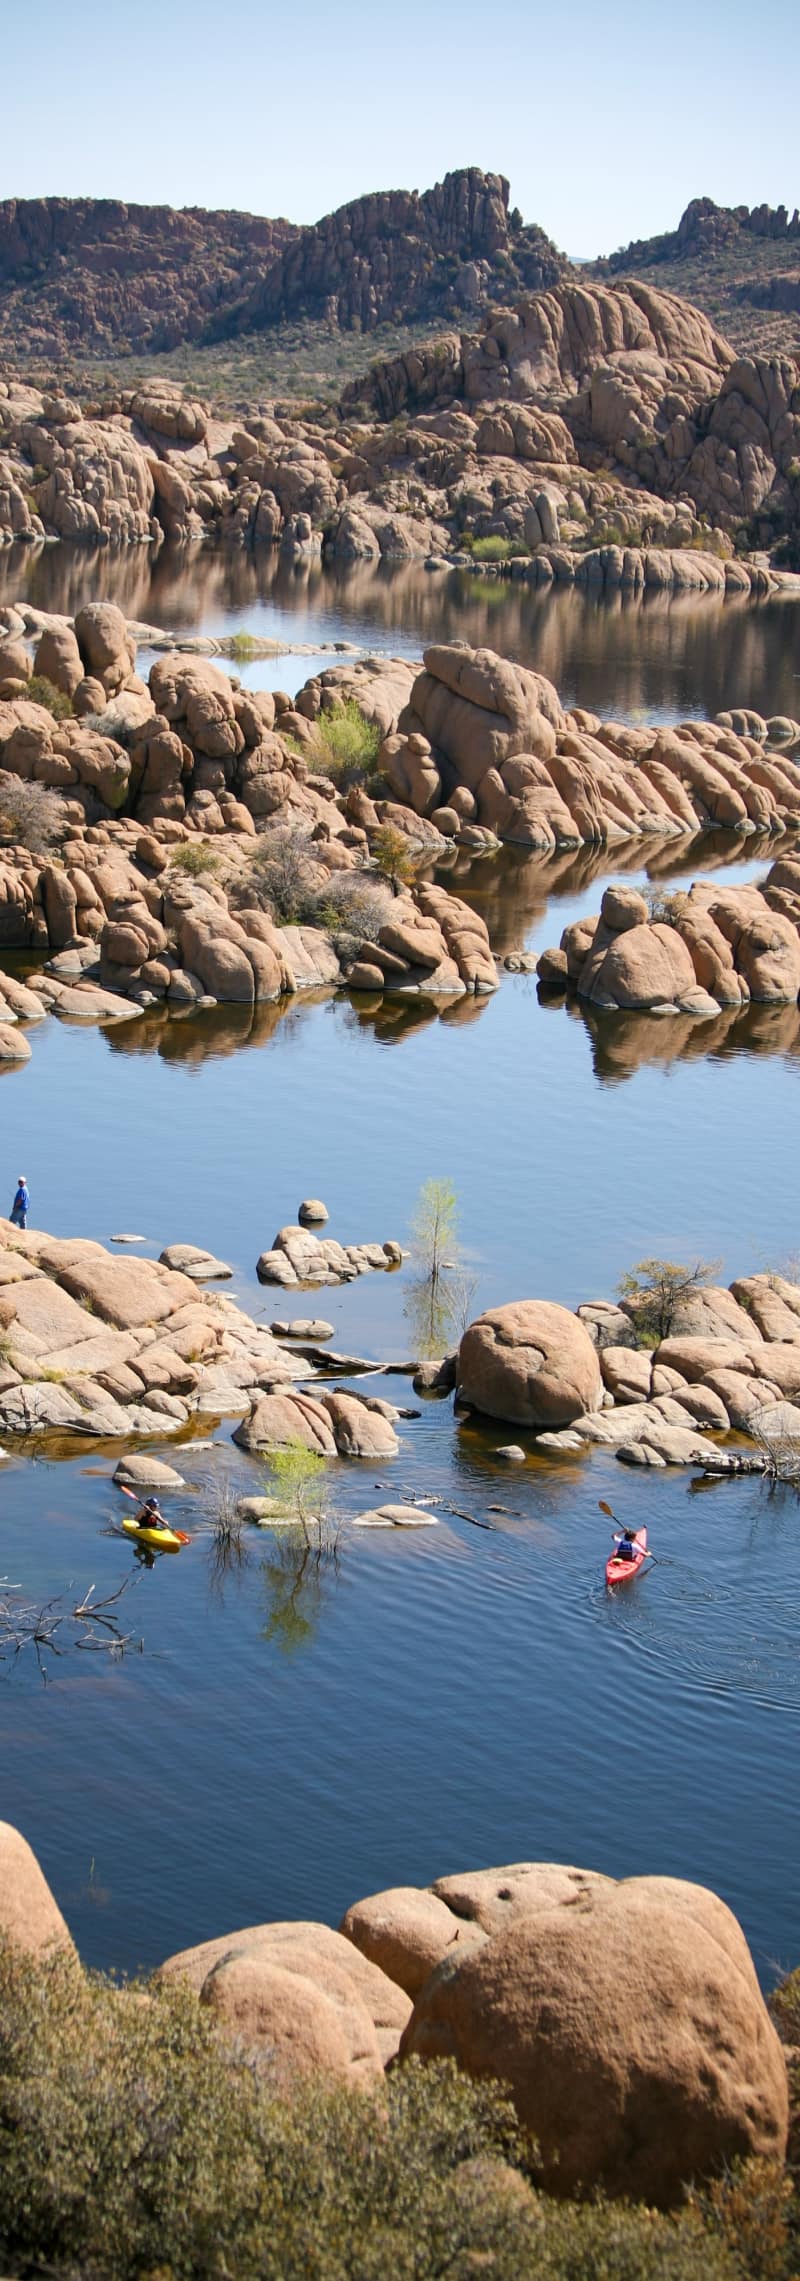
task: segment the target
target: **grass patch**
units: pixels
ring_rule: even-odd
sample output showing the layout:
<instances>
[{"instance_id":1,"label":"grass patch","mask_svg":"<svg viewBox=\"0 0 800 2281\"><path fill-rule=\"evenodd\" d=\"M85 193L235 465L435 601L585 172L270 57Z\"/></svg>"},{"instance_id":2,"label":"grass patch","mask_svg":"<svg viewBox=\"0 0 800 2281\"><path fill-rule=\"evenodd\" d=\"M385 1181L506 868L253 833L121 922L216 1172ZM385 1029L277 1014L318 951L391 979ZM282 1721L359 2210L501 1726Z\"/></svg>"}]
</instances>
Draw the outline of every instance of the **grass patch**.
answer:
<instances>
[{"instance_id":1,"label":"grass patch","mask_svg":"<svg viewBox=\"0 0 800 2281\"><path fill-rule=\"evenodd\" d=\"M236 632L229 640L227 647L231 659L238 663L245 664L251 662L258 655L259 645L255 637L242 630Z\"/></svg>"}]
</instances>

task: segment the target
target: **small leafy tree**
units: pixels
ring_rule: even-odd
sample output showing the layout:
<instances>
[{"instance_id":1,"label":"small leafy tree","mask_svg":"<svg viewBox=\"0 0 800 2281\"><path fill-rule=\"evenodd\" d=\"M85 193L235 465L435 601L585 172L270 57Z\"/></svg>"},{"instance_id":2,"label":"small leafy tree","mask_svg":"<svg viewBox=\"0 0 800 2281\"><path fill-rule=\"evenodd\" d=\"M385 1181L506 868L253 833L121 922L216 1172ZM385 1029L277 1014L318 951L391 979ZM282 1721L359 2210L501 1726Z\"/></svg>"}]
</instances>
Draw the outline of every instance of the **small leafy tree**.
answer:
<instances>
[{"instance_id":1,"label":"small leafy tree","mask_svg":"<svg viewBox=\"0 0 800 2281\"><path fill-rule=\"evenodd\" d=\"M669 1336L681 1305L714 1280L720 1271L721 1261L698 1261L692 1266L657 1258L646 1258L633 1265L621 1279L617 1287L618 1296L634 1323L641 1345L654 1345Z\"/></svg>"},{"instance_id":2,"label":"small leafy tree","mask_svg":"<svg viewBox=\"0 0 800 2281\"><path fill-rule=\"evenodd\" d=\"M271 1488L275 1495L276 1512L289 1523L298 1524L306 1534L321 1527L326 1517L327 1497L326 1461L323 1456L300 1441L293 1441L269 1454L267 1462Z\"/></svg>"},{"instance_id":3,"label":"small leafy tree","mask_svg":"<svg viewBox=\"0 0 800 2281\"><path fill-rule=\"evenodd\" d=\"M409 885L415 877L415 866L409 845L403 833L393 825L382 825L372 843L371 852L378 869L389 882L394 895L399 894L401 886Z\"/></svg>"},{"instance_id":4,"label":"small leafy tree","mask_svg":"<svg viewBox=\"0 0 800 2281\"><path fill-rule=\"evenodd\" d=\"M452 1183L446 1179L431 1177L422 1184L411 1220L411 1234L415 1257L418 1262L420 1275L435 1286L441 1280L448 1258L456 1266L458 1212L457 1195Z\"/></svg>"},{"instance_id":5,"label":"small leafy tree","mask_svg":"<svg viewBox=\"0 0 800 2281\"><path fill-rule=\"evenodd\" d=\"M440 1355L464 1328L475 1286L463 1271L457 1238L458 1210L456 1190L449 1180L431 1177L421 1187L411 1220L411 1234L416 1273L410 1283L404 1309L419 1356Z\"/></svg>"}]
</instances>

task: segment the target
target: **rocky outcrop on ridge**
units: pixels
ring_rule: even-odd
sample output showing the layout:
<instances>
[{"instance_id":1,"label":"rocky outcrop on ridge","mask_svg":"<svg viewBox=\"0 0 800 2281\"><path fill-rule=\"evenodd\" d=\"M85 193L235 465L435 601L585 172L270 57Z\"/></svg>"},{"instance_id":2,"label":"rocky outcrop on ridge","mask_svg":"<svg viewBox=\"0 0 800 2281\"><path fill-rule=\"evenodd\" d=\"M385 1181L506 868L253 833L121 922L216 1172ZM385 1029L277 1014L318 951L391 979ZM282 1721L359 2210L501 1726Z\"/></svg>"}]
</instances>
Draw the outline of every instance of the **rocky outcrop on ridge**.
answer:
<instances>
[{"instance_id":1,"label":"rocky outcrop on ridge","mask_svg":"<svg viewBox=\"0 0 800 2281\"><path fill-rule=\"evenodd\" d=\"M259 329L301 315L367 331L386 320L410 321L473 305L526 288L533 291L556 283L569 266L540 227L523 224L518 210L509 211L509 185L504 177L473 168L454 171L426 193L394 191L360 198L300 232L241 305L236 321L239 330Z\"/></svg>"},{"instance_id":2,"label":"rocky outcrop on ridge","mask_svg":"<svg viewBox=\"0 0 800 2281\"><path fill-rule=\"evenodd\" d=\"M113 200L45 198L0 203L0 354L24 359L166 351L186 342L221 339L307 316L366 331L388 318L407 322L556 282L568 265L542 230L510 210L508 181L475 167L457 170L427 192L390 191L359 198L310 227L239 213L129 205Z\"/></svg>"},{"instance_id":3,"label":"rocky outcrop on ridge","mask_svg":"<svg viewBox=\"0 0 800 2281\"><path fill-rule=\"evenodd\" d=\"M754 319L754 310L792 312L797 306L789 291L800 253L800 213L784 206L722 207L707 197L692 198L675 229L635 242L587 266L585 273L594 280L631 275L664 283L709 312L742 354L797 353L797 325Z\"/></svg>"},{"instance_id":4,"label":"rocky outcrop on ridge","mask_svg":"<svg viewBox=\"0 0 800 2281\"><path fill-rule=\"evenodd\" d=\"M8 199L0 203L0 356L55 360L72 353L118 355L132 350L156 353L202 337L213 319L236 304L296 234L292 223L244 214L128 204L119 200L51 198Z\"/></svg>"}]
</instances>

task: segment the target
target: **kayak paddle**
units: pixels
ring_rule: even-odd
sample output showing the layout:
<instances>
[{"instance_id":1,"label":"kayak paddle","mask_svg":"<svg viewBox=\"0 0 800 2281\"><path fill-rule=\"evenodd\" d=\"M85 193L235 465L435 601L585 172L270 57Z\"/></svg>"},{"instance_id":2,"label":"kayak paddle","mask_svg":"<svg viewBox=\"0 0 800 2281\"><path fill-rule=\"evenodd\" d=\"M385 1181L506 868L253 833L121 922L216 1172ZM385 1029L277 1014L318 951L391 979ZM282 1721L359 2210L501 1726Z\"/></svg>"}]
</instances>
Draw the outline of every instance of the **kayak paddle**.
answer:
<instances>
[{"instance_id":1,"label":"kayak paddle","mask_svg":"<svg viewBox=\"0 0 800 2281\"><path fill-rule=\"evenodd\" d=\"M599 1509L608 1517L620 1528L622 1525L610 1506L605 1500L599 1500ZM641 1548L638 1548L641 1557L649 1558L659 1564L654 1554L647 1547L642 1555Z\"/></svg>"}]
</instances>

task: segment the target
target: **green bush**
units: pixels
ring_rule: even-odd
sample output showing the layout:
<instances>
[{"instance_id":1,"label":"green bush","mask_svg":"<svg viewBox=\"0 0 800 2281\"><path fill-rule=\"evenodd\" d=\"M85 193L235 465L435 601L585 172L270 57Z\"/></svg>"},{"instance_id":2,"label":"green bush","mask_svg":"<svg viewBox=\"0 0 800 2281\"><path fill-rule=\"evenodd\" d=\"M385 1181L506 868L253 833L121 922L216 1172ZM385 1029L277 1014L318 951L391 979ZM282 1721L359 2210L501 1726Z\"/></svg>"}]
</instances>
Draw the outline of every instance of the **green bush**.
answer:
<instances>
[{"instance_id":1,"label":"green bush","mask_svg":"<svg viewBox=\"0 0 800 2281\"><path fill-rule=\"evenodd\" d=\"M268 2071L224 2050L194 1994L176 1986L129 1992L88 1976L68 1957L46 1964L0 1944L0 2253L5 2273L45 2271L66 2281L245 2281L465 2281L480 2274L490 2281L736 2281L755 2269L735 2252L742 2230L742 2210L707 2204L673 2219L626 2206L556 2204L533 2193L527 2177L531 2155L498 2086L461 2078L452 2063L411 2064L390 2075L374 2094L299 2077L281 2089ZM772 2257L769 2281L788 2274ZM762 2189L756 2208L773 2210Z\"/></svg>"},{"instance_id":2,"label":"green bush","mask_svg":"<svg viewBox=\"0 0 800 2281\"><path fill-rule=\"evenodd\" d=\"M45 675L33 674L28 681L26 693L27 700L44 708L57 721L73 717L73 706L68 696L54 685Z\"/></svg>"},{"instance_id":3,"label":"green bush","mask_svg":"<svg viewBox=\"0 0 800 2281\"><path fill-rule=\"evenodd\" d=\"M170 866L193 877L215 872L218 868L218 855L203 841L187 841L176 846L170 857Z\"/></svg>"},{"instance_id":4,"label":"green bush","mask_svg":"<svg viewBox=\"0 0 800 2281\"><path fill-rule=\"evenodd\" d=\"M461 544L471 553L473 561L491 563L502 563L519 558L528 558L530 550L524 540L507 538L497 535L477 538L463 538Z\"/></svg>"},{"instance_id":5,"label":"green bush","mask_svg":"<svg viewBox=\"0 0 800 2281\"><path fill-rule=\"evenodd\" d=\"M314 743L304 750L308 764L337 780L350 772L369 776L375 768L382 737L377 723L364 719L354 699L348 699L334 711L321 713L316 721Z\"/></svg>"}]
</instances>

